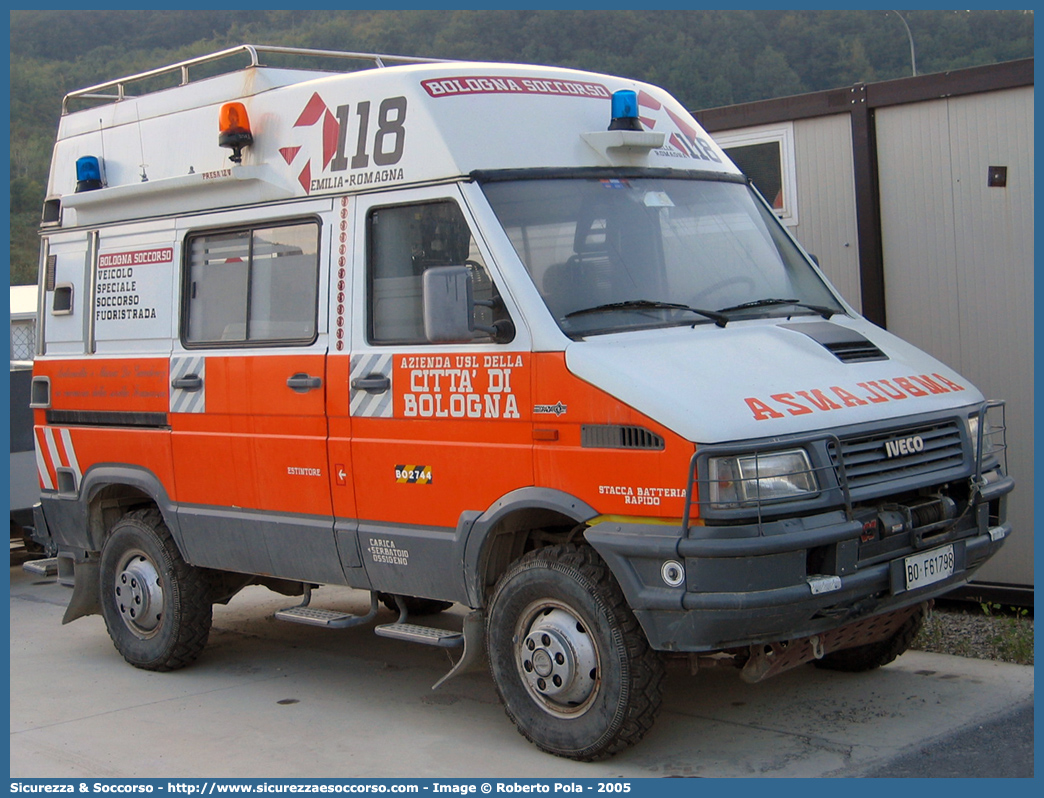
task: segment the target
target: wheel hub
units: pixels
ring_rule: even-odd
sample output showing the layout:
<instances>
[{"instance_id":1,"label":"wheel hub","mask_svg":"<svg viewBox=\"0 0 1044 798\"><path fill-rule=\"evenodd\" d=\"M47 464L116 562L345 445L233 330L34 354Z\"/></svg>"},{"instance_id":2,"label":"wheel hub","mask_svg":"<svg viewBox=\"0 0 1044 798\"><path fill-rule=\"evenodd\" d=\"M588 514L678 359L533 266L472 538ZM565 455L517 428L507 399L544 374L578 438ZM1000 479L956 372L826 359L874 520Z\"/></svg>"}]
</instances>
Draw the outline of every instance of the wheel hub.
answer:
<instances>
[{"instance_id":1,"label":"wheel hub","mask_svg":"<svg viewBox=\"0 0 1044 798\"><path fill-rule=\"evenodd\" d=\"M574 714L586 708L586 704L595 692L598 680L598 660L595 646L584 624L565 608L544 606L530 616L532 619L518 649L518 663L523 682L529 691L545 708L557 714Z\"/></svg>"},{"instance_id":2,"label":"wheel hub","mask_svg":"<svg viewBox=\"0 0 1044 798\"><path fill-rule=\"evenodd\" d=\"M114 587L115 604L125 624L136 634L143 637L151 636L159 627L162 615L163 601L163 593L159 574L153 562L140 551L128 553L118 567Z\"/></svg>"},{"instance_id":3,"label":"wheel hub","mask_svg":"<svg viewBox=\"0 0 1044 798\"><path fill-rule=\"evenodd\" d=\"M534 669L538 676L546 678L553 672L554 664L550 654L545 649L538 649L534 652L532 661ZM528 641L527 645L532 645L532 641Z\"/></svg>"}]
</instances>

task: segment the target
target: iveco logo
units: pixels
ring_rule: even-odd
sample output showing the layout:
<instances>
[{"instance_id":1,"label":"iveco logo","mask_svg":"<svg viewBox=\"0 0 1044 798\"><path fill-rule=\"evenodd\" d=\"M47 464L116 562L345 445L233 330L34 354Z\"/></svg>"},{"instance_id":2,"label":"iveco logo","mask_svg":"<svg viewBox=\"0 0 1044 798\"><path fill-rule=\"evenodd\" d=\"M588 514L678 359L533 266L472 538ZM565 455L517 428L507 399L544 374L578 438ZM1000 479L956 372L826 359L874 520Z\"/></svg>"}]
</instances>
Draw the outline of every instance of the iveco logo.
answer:
<instances>
[{"instance_id":1,"label":"iveco logo","mask_svg":"<svg viewBox=\"0 0 1044 798\"><path fill-rule=\"evenodd\" d=\"M891 440L885 442L885 455L889 459L908 455L924 451L924 440L919 436L911 436L913 437Z\"/></svg>"}]
</instances>

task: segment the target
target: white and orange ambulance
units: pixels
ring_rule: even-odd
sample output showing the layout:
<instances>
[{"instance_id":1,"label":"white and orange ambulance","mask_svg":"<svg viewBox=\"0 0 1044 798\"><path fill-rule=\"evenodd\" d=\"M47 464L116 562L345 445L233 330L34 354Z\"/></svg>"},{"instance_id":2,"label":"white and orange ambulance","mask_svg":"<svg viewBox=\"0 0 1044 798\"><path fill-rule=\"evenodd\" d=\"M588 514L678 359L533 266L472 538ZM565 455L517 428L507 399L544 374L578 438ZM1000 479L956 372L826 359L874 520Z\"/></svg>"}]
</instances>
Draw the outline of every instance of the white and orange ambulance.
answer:
<instances>
[{"instance_id":1,"label":"white and orange ambulance","mask_svg":"<svg viewBox=\"0 0 1044 798\"><path fill-rule=\"evenodd\" d=\"M485 648L499 695L521 733L544 750L578 759L603 758L641 739L658 711L665 653L688 657L694 667L729 661L751 682L806 662L856 671L884 665L908 647L931 599L965 582L1007 537L1003 412L956 372L861 318L836 292L740 172L675 99L657 87L618 77L538 66L452 62L245 46L77 91L65 98L43 215L38 353L31 390L41 494L35 530L74 587L65 620L100 612L118 651L134 666L163 671L189 664L205 646L214 605L252 583L304 598L278 617L340 629L374 622L377 634L463 650L453 676ZM308 600L320 584L370 591L370 611L362 615L315 609ZM459 632L414 623L453 604L466 608ZM261 63L320 56L334 71ZM400 614L379 618L381 600Z\"/></svg>"}]
</instances>

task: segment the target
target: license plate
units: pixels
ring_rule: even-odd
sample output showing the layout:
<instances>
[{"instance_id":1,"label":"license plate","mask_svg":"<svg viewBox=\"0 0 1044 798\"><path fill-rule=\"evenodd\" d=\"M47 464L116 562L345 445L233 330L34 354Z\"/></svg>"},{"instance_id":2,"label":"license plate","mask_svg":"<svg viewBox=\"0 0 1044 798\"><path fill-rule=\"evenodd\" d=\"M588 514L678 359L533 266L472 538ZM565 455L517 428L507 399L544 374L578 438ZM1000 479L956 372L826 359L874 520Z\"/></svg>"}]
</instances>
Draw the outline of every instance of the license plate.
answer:
<instances>
[{"instance_id":1,"label":"license plate","mask_svg":"<svg viewBox=\"0 0 1044 798\"><path fill-rule=\"evenodd\" d=\"M955 566L955 561L953 544L906 557L904 562L906 589L911 590L941 581L953 575Z\"/></svg>"}]
</instances>

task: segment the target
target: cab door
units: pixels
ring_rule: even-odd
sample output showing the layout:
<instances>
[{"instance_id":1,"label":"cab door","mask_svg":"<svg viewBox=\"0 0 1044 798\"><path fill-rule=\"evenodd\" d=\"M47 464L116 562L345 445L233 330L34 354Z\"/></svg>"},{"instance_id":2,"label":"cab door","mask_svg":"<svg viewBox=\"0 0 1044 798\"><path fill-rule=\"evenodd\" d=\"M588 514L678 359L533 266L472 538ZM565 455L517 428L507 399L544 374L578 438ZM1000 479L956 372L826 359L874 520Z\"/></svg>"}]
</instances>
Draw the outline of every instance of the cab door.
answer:
<instances>
[{"instance_id":1,"label":"cab door","mask_svg":"<svg viewBox=\"0 0 1044 798\"><path fill-rule=\"evenodd\" d=\"M351 362L347 388L352 424L352 459L362 561L374 587L391 592L451 600L464 600L460 580L465 528L461 514L483 511L512 490L532 484L531 376L532 366L529 340L510 297L503 293L498 275L458 189L451 185L360 197L355 208L356 283ZM429 268L466 265L471 271L473 292L477 300L476 327L501 330L497 333L479 332L467 343L428 343L424 332L423 275Z\"/></svg>"},{"instance_id":2,"label":"cab door","mask_svg":"<svg viewBox=\"0 0 1044 798\"><path fill-rule=\"evenodd\" d=\"M170 416L179 523L188 559L198 565L323 582L345 582L335 545L327 456L326 383L327 334L326 293L332 230L331 200L322 200L264 219L241 212L208 219L208 228L185 230L180 335L170 359Z\"/></svg>"}]
</instances>

